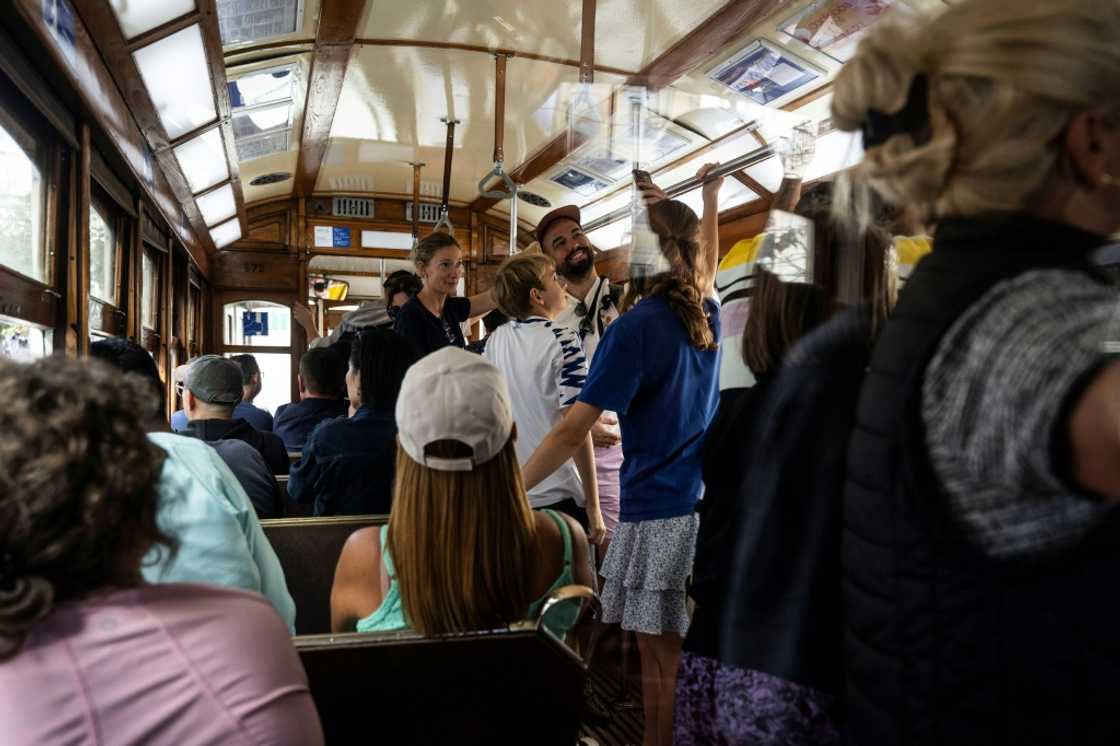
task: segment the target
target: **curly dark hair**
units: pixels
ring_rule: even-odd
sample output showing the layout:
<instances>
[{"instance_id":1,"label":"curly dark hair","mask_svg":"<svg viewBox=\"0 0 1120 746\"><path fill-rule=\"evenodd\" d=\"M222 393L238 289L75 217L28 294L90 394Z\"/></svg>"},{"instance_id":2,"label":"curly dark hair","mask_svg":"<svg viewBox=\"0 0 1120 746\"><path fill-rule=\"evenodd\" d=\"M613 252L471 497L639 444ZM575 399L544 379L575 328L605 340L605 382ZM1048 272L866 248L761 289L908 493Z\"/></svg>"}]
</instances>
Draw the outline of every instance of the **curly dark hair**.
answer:
<instances>
[{"instance_id":1,"label":"curly dark hair","mask_svg":"<svg viewBox=\"0 0 1120 746\"><path fill-rule=\"evenodd\" d=\"M56 356L27 365L0 360L0 425L0 483L0 661L17 653L28 631L57 604L108 586L126 586L138 583L141 558L156 543L174 552L174 541L157 528L157 483L167 454L148 439L138 420L154 415L155 400L145 382L134 376L127 376L97 360L76 361Z\"/></svg>"}]
</instances>

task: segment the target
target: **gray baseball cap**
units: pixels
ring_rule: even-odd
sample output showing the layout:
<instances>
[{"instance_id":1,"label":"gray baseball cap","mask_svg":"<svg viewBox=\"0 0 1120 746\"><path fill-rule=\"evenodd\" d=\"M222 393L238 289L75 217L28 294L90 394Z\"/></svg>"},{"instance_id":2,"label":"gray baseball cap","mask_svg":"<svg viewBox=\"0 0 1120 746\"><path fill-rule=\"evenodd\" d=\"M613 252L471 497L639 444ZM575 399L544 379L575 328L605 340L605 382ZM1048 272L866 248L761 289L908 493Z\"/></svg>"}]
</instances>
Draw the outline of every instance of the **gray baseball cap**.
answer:
<instances>
[{"instance_id":1,"label":"gray baseball cap","mask_svg":"<svg viewBox=\"0 0 1120 746\"><path fill-rule=\"evenodd\" d=\"M241 401L243 391L241 370L235 362L217 355L204 355L190 362L183 382L185 387L204 402L223 405L235 405Z\"/></svg>"}]
</instances>

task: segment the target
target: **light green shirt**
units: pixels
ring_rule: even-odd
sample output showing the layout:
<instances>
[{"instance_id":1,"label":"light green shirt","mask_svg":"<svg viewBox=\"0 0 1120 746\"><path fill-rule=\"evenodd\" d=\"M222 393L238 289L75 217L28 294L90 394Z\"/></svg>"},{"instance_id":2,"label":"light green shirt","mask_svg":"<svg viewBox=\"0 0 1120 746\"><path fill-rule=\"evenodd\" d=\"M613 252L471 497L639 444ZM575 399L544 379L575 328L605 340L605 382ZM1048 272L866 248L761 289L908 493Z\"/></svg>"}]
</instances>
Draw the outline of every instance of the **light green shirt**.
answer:
<instances>
[{"instance_id":1,"label":"light green shirt","mask_svg":"<svg viewBox=\"0 0 1120 746\"><path fill-rule=\"evenodd\" d=\"M190 582L212 584L249 590L262 594L273 606L294 635L295 605L288 591L282 567L261 526L249 498L233 473L213 448L198 439L156 431L147 437L168 453L159 482L159 528L179 542L178 552L172 557L164 547L154 547L145 558L142 569L145 579L151 583Z\"/></svg>"}]
</instances>

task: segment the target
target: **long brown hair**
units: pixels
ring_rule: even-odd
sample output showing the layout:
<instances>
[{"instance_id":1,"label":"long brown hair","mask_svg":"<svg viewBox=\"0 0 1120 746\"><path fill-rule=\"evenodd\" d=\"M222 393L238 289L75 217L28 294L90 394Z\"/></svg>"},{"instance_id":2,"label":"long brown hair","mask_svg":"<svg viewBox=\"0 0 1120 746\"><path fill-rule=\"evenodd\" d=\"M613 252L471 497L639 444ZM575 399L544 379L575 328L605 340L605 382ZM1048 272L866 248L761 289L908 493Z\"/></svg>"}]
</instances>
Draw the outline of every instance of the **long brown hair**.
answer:
<instances>
[{"instance_id":1,"label":"long brown hair","mask_svg":"<svg viewBox=\"0 0 1120 746\"><path fill-rule=\"evenodd\" d=\"M803 336L826 319L828 310L827 298L824 289L817 285L801 282L785 282L766 270L758 269L742 341L742 358L756 377L761 377L777 369L788 350Z\"/></svg>"},{"instance_id":2,"label":"long brown hair","mask_svg":"<svg viewBox=\"0 0 1120 746\"><path fill-rule=\"evenodd\" d=\"M494 628L522 619L533 600L530 568L536 536L534 520L511 438L497 456L467 472L439 471L414 462L403 449L398 449L394 502L388 528L389 549L394 562L404 611L410 626L421 634L430 635ZM463 444L441 440L426 447L428 455L444 458L463 458Z\"/></svg>"},{"instance_id":3,"label":"long brown hair","mask_svg":"<svg viewBox=\"0 0 1120 746\"><path fill-rule=\"evenodd\" d=\"M785 282L763 269L757 269L747 320L743 330L741 347L743 361L757 377L776 370L788 351L800 338L825 321L832 311L847 304L863 303L869 306L873 335L887 318L897 298L897 260L891 235L875 224L862 229L836 219L832 210L833 188L826 182L805 193L795 212L813 222L813 283Z\"/></svg>"},{"instance_id":4,"label":"long brown hair","mask_svg":"<svg viewBox=\"0 0 1120 746\"><path fill-rule=\"evenodd\" d=\"M660 250L671 269L649 278L632 279L620 307L625 312L644 297L663 296L673 313L685 327L691 345L701 350L716 350L718 345L703 306L703 296L696 280L697 268L700 246L698 241L699 219L691 208L678 200L664 200L651 206L648 211L650 227L658 237Z\"/></svg>"}]
</instances>

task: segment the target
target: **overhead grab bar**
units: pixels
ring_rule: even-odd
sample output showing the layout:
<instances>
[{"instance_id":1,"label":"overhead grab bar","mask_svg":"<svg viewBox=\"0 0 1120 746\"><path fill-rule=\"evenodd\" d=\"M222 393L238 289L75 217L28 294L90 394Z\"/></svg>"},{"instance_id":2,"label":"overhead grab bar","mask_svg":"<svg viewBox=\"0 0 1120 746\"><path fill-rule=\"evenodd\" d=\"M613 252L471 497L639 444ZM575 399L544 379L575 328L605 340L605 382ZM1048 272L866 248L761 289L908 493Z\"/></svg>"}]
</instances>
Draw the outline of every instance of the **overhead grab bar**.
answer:
<instances>
[{"instance_id":1,"label":"overhead grab bar","mask_svg":"<svg viewBox=\"0 0 1120 746\"><path fill-rule=\"evenodd\" d=\"M703 179L694 176L677 184L668 187L664 190L668 198L673 198L699 187L707 181L730 175L763 162L776 154L773 145L766 145L716 167ZM630 205L613 211L588 222L583 225L584 232L589 233L630 215Z\"/></svg>"},{"instance_id":2,"label":"overhead grab bar","mask_svg":"<svg viewBox=\"0 0 1120 746\"><path fill-rule=\"evenodd\" d=\"M456 125L461 121L450 117L444 117L440 120L447 126L447 135L446 140L440 216L434 227L433 232L442 230L452 236L454 228L449 216L449 202L452 162L454 146L454 134Z\"/></svg>"},{"instance_id":3,"label":"overhead grab bar","mask_svg":"<svg viewBox=\"0 0 1120 746\"><path fill-rule=\"evenodd\" d=\"M479 192L482 197L499 200L510 199L509 256L518 252L517 238L517 213L518 187L515 181L504 170L505 90L508 53L496 53L495 99L494 168L479 181ZM496 178L505 189L487 189L488 182Z\"/></svg>"}]
</instances>

